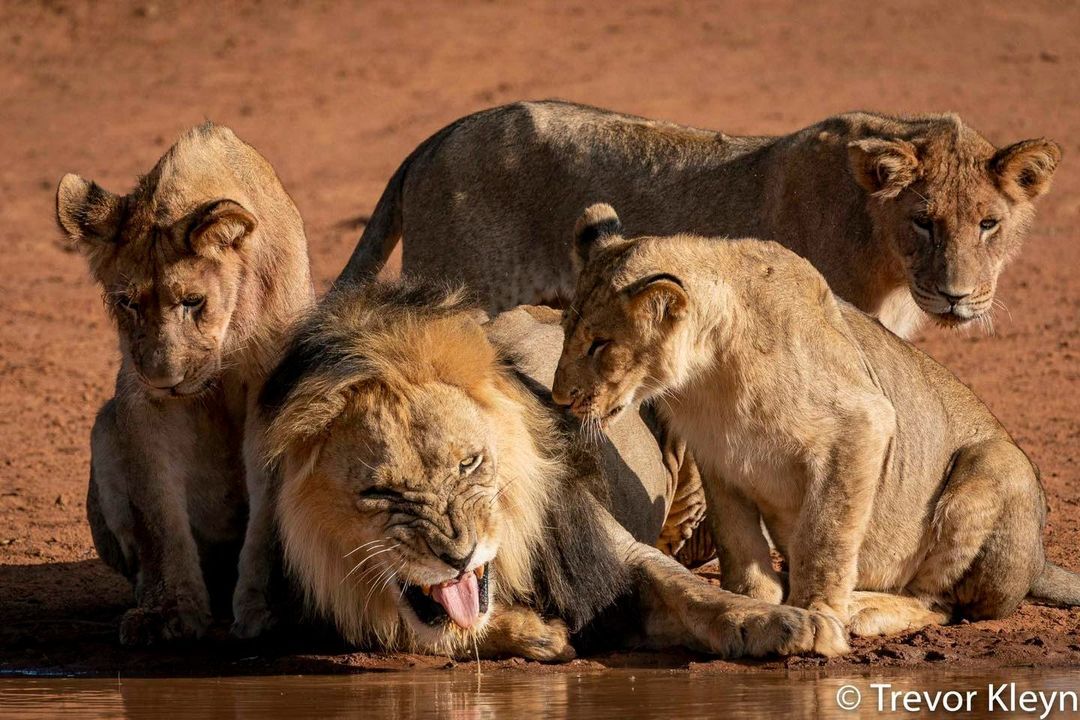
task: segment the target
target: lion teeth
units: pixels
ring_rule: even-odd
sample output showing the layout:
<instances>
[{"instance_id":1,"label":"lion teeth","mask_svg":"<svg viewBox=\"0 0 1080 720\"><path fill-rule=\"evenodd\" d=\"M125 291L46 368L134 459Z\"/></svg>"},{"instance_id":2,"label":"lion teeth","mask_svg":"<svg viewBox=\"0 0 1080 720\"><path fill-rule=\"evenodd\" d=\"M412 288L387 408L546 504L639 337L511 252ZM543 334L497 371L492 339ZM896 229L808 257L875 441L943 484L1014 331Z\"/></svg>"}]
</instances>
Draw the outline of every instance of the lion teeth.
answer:
<instances>
[{"instance_id":1,"label":"lion teeth","mask_svg":"<svg viewBox=\"0 0 1080 720\"><path fill-rule=\"evenodd\" d=\"M474 571L476 575L478 580L483 579L485 571L485 565L480 565Z\"/></svg>"},{"instance_id":2,"label":"lion teeth","mask_svg":"<svg viewBox=\"0 0 1080 720\"><path fill-rule=\"evenodd\" d=\"M429 585L421 585L421 589L423 593L425 596L429 596L431 592L431 586Z\"/></svg>"}]
</instances>

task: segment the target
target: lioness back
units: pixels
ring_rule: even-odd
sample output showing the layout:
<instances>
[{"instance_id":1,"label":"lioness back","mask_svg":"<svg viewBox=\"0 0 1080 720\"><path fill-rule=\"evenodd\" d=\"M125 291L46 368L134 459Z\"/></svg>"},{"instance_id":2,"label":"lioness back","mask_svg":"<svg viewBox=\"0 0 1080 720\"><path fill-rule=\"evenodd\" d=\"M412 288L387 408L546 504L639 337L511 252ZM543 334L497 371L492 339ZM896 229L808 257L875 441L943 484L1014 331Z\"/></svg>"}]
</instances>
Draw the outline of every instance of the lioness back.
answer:
<instances>
[{"instance_id":1,"label":"lioness back","mask_svg":"<svg viewBox=\"0 0 1080 720\"><path fill-rule=\"evenodd\" d=\"M1061 150L1049 140L1027 140L998 150L953 114L901 118L848 112L782 137L737 137L565 103L523 102L464 117L432 136L407 158L389 182L339 283L375 275L400 237L404 238L403 270L466 282L495 312L518 304L564 302L573 292L573 270L566 261L569 228L583 207L598 200L617 204L631 235L691 232L707 236L752 237L777 241L811 260L837 294L905 336L926 313L949 325L988 317L1000 269L1017 250L1033 216L1032 200L1048 190Z\"/></svg>"}]
</instances>

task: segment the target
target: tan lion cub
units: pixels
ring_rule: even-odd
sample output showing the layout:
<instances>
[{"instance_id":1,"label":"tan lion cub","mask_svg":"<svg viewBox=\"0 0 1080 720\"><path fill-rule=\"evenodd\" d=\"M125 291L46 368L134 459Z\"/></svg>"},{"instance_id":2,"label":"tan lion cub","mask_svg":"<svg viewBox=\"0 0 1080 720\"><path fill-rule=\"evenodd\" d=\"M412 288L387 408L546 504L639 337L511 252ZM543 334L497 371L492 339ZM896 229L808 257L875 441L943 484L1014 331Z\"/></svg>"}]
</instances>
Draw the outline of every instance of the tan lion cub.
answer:
<instances>
[{"instance_id":1,"label":"tan lion cub","mask_svg":"<svg viewBox=\"0 0 1080 720\"><path fill-rule=\"evenodd\" d=\"M100 411L92 432L92 459L86 511L100 558L133 581L137 606L123 617L120 634L127 645L202 635L211 619L209 597L200 566L240 546L239 577L233 597L234 633L242 637L256 636L272 622L265 591L271 574L272 518L264 496L267 480L259 444L263 433L253 406L266 375L275 364L284 329L313 299L302 219L268 161L228 130L208 123L186 133L128 195L118 196L76 175L65 175L57 191L57 215L60 226L85 255L118 329L121 354L115 397Z\"/></svg>"},{"instance_id":2,"label":"tan lion cub","mask_svg":"<svg viewBox=\"0 0 1080 720\"><path fill-rule=\"evenodd\" d=\"M582 267L574 299L565 317L565 342L553 388L553 398L584 420L602 425L644 400L653 399L701 463L713 530L719 545L724 587L778 603L784 595L781 579L772 567L760 519L790 565L789 603L835 616L857 635L891 633L961 617L980 619L1007 616L1028 595L1058 604L1080 605L1080 577L1045 562L1041 538L1046 504L1035 468L985 406L947 370L832 293L821 275L805 260L777 244L751 240L718 241L689 235L624 239L612 207L596 204L578 221L575 254Z\"/></svg>"}]
</instances>

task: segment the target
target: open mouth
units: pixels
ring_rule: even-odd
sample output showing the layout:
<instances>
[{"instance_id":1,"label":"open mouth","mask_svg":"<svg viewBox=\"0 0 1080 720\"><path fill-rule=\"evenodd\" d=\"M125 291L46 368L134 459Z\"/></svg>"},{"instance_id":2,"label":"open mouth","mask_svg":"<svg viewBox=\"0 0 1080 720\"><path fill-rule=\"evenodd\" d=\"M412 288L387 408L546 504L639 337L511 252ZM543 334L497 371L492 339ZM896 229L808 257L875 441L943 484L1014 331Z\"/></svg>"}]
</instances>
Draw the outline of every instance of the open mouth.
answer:
<instances>
[{"instance_id":1,"label":"open mouth","mask_svg":"<svg viewBox=\"0 0 1080 720\"><path fill-rule=\"evenodd\" d=\"M488 610L490 598L490 562L469 571L454 579L435 586L417 585L408 585L404 592L404 596L419 620L430 627L452 622L464 630L475 626Z\"/></svg>"}]
</instances>

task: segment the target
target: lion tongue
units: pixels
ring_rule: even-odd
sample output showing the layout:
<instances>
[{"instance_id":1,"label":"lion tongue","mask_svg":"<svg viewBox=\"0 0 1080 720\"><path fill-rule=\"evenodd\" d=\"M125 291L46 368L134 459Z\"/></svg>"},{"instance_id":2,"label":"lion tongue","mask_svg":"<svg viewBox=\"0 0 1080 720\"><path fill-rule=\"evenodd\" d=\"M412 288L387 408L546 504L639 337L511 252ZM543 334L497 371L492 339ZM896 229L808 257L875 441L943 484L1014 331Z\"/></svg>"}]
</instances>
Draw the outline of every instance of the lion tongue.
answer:
<instances>
[{"instance_id":1,"label":"lion tongue","mask_svg":"<svg viewBox=\"0 0 1080 720\"><path fill-rule=\"evenodd\" d=\"M479 617L479 595L477 578L475 573L469 571L465 576L452 584L432 588L432 598L442 606L454 623L463 629L467 629L473 626Z\"/></svg>"}]
</instances>

